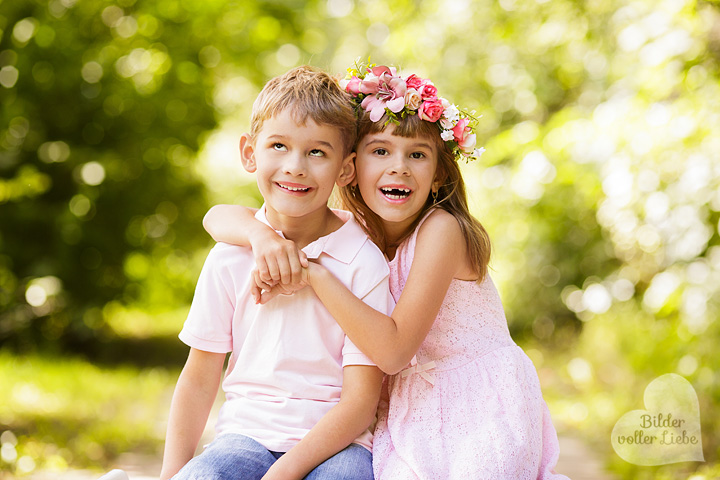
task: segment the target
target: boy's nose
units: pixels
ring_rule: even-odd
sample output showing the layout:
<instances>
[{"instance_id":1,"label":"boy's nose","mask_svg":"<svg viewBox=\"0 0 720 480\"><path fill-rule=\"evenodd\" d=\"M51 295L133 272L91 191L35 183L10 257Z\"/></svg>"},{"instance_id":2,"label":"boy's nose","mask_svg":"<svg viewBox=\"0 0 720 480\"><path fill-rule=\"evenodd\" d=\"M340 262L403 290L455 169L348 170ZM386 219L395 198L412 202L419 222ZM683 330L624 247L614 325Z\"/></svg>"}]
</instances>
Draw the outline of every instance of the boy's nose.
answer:
<instances>
[{"instance_id":1,"label":"boy's nose","mask_svg":"<svg viewBox=\"0 0 720 480\"><path fill-rule=\"evenodd\" d=\"M306 176L306 160L304 156L300 154L293 154L287 156L283 166L284 173L286 173L295 176Z\"/></svg>"}]
</instances>

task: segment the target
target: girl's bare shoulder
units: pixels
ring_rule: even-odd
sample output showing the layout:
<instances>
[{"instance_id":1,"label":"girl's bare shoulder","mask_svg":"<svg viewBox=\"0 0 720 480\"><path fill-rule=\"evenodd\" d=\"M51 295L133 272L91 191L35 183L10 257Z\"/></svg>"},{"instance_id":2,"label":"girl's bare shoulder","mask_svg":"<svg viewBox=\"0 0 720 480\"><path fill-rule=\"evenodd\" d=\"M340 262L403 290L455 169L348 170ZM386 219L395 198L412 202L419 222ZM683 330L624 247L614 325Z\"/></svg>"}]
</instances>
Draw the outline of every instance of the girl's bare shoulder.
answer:
<instances>
[{"instance_id":1,"label":"girl's bare shoulder","mask_svg":"<svg viewBox=\"0 0 720 480\"><path fill-rule=\"evenodd\" d=\"M456 218L450 213L444 210L438 208L431 212L421 226L418 232L418 242L429 240L441 240L448 243L451 247L454 242L464 243L461 227Z\"/></svg>"}]
</instances>

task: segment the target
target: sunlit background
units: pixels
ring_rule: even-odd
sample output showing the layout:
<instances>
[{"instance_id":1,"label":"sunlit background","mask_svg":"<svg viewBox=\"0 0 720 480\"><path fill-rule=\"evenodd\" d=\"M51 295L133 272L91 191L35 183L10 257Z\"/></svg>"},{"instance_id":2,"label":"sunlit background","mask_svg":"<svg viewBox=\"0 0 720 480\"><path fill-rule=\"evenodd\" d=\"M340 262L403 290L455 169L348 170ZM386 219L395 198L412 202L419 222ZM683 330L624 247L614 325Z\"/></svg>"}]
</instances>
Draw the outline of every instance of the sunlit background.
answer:
<instances>
[{"instance_id":1,"label":"sunlit background","mask_svg":"<svg viewBox=\"0 0 720 480\"><path fill-rule=\"evenodd\" d=\"M200 219L214 202L260 205L253 177L242 172L235 145L246 128L253 99L267 79L305 62L341 75L360 56L432 79L442 95L481 116L478 137L487 150L481 160L463 166L473 209L494 239L493 276L501 292L513 335L534 361L559 434L583 444L612 479L699 479L720 477L720 357L716 351L720 337L720 6L717 2L674 0L395 0L228 1L224 0L0 0L0 479L77 469L100 471L116 465L122 453L160 459L170 395L187 351L177 338L204 258L211 245ZM699 398L705 461L653 467L634 466L617 457L609 442L613 425L626 411L643 408L643 390L658 375L675 372L690 380Z\"/></svg>"}]
</instances>

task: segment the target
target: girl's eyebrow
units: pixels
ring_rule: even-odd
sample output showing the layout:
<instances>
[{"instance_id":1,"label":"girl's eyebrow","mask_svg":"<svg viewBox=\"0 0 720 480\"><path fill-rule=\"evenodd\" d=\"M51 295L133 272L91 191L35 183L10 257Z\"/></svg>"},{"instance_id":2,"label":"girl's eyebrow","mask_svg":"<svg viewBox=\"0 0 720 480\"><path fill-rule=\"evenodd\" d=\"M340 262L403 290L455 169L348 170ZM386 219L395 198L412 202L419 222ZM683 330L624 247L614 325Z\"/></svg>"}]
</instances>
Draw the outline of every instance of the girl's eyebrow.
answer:
<instances>
[{"instance_id":1,"label":"girl's eyebrow","mask_svg":"<svg viewBox=\"0 0 720 480\"><path fill-rule=\"evenodd\" d=\"M365 145L369 146L375 144L385 144L390 143L386 140L382 139L375 139L370 141Z\"/></svg>"},{"instance_id":2,"label":"girl's eyebrow","mask_svg":"<svg viewBox=\"0 0 720 480\"><path fill-rule=\"evenodd\" d=\"M425 148L429 150L432 150L432 148L430 144L429 143L421 142L415 142L417 143L413 143L412 146L418 148Z\"/></svg>"},{"instance_id":3,"label":"girl's eyebrow","mask_svg":"<svg viewBox=\"0 0 720 480\"><path fill-rule=\"evenodd\" d=\"M425 142L413 142L410 146L414 148L425 148L429 150L433 150L432 149L431 145ZM366 146L370 146L374 144L379 144L383 145L393 143L389 141L382 139L375 139L367 142Z\"/></svg>"}]
</instances>

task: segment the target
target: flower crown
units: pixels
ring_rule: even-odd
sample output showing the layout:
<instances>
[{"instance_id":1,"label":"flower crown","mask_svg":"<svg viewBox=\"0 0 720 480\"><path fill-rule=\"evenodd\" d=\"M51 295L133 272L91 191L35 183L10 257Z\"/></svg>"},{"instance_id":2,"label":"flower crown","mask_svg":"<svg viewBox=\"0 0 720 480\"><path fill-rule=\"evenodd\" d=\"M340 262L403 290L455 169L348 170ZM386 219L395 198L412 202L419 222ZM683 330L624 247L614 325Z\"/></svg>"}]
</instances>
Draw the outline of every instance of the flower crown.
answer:
<instances>
[{"instance_id":1,"label":"flower crown","mask_svg":"<svg viewBox=\"0 0 720 480\"><path fill-rule=\"evenodd\" d=\"M437 89L430 80L420 78L413 74L406 78L399 76L395 67L368 65L358 62L347 70L347 77L339 82L340 87L352 95L354 103L368 112L371 121L378 122L385 114L389 117L386 125L390 122L396 123L410 115L418 115L423 120L437 124L442 139L449 144L456 158L468 161L479 158L485 150L483 147L476 148L476 135L473 130L478 120L470 113L460 110L444 98L437 96Z\"/></svg>"}]
</instances>

